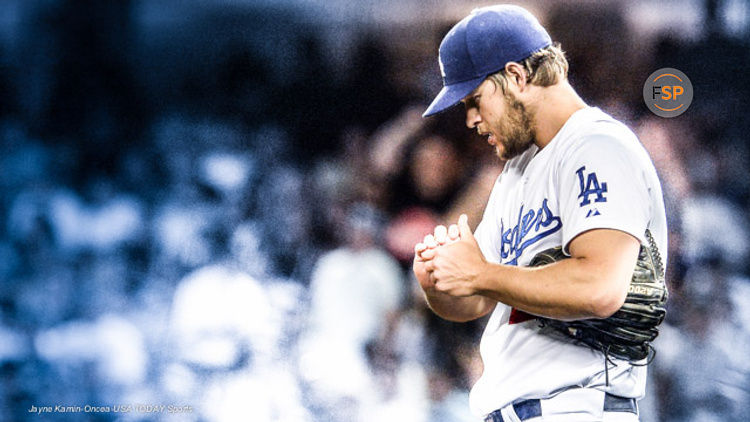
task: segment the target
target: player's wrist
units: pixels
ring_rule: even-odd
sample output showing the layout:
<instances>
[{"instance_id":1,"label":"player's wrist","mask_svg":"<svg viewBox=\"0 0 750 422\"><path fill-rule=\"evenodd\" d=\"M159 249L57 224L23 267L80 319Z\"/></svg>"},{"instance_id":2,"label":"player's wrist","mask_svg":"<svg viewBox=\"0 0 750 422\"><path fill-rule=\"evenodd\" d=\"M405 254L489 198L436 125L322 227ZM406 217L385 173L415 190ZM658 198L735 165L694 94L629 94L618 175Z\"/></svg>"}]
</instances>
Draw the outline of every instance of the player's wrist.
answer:
<instances>
[{"instance_id":1,"label":"player's wrist","mask_svg":"<svg viewBox=\"0 0 750 422\"><path fill-rule=\"evenodd\" d=\"M492 297L496 284L493 280L495 271L494 267L498 266L483 259L479 265L478 265L476 274L473 283L477 294L488 297Z\"/></svg>"}]
</instances>

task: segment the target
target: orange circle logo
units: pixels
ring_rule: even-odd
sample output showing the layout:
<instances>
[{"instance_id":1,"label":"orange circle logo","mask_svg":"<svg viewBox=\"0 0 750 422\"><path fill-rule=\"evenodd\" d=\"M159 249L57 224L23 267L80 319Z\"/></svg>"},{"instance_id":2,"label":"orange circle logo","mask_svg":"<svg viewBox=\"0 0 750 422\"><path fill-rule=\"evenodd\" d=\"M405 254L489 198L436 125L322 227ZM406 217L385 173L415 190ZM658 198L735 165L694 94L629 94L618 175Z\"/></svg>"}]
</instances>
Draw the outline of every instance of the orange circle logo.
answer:
<instances>
[{"instance_id":1,"label":"orange circle logo","mask_svg":"<svg viewBox=\"0 0 750 422\"><path fill-rule=\"evenodd\" d=\"M693 98L693 89L692 84L687 76L682 72L673 68L662 68L651 74L644 84L643 91L643 96L646 106L655 114L661 117L669 118L678 116L685 112L691 103Z\"/></svg>"}]
</instances>

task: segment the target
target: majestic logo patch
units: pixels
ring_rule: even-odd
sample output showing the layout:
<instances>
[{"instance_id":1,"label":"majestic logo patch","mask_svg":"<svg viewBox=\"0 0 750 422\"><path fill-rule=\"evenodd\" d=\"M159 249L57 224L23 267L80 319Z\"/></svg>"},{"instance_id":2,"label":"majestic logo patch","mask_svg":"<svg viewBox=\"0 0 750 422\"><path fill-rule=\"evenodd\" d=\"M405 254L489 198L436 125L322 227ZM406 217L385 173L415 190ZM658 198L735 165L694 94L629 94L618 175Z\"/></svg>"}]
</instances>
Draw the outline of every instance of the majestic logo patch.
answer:
<instances>
[{"instance_id":1,"label":"majestic logo patch","mask_svg":"<svg viewBox=\"0 0 750 422\"><path fill-rule=\"evenodd\" d=\"M602 214L597 210L599 209L593 208L595 209L590 209L587 214L586 217L587 218L600 215Z\"/></svg>"},{"instance_id":2,"label":"majestic logo patch","mask_svg":"<svg viewBox=\"0 0 750 422\"><path fill-rule=\"evenodd\" d=\"M556 232L562 228L562 222L559 216L554 216L548 205L548 199L545 198L540 208L524 211L523 204L520 208L517 221L514 227L506 230L504 223L501 218L501 244L500 251L503 264L518 265L518 259L526 248L546 237Z\"/></svg>"},{"instance_id":3,"label":"majestic logo patch","mask_svg":"<svg viewBox=\"0 0 750 422\"><path fill-rule=\"evenodd\" d=\"M577 197L582 199L582 201L579 205L581 207L591 204L590 195L595 195L594 202L606 202L607 200L604 195L607 191L607 182L600 183L595 172L584 174L585 166L583 166L576 171L579 179L580 193Z\"/></svg>"}]
</instances>

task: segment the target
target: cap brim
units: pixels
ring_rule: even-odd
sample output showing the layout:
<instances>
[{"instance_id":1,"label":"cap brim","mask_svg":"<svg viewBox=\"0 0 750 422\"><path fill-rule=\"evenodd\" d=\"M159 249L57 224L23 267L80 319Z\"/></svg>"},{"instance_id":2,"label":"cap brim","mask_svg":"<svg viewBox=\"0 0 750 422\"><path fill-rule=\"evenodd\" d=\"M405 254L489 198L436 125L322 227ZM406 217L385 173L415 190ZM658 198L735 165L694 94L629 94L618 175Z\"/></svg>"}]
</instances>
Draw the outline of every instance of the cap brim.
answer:
<instances>
[{"instance_id":1,"label":"cap brim","mask_svg":"<svg viewBox=\"0 0 750 422\"><path fill-rule=\"evenodd\" d=\"M481 77L445 86L441 90L423 114L422 117L427 117L441 112L455 105L477 88L485 78L484 76Z\"/></svg>"}]
</instances>

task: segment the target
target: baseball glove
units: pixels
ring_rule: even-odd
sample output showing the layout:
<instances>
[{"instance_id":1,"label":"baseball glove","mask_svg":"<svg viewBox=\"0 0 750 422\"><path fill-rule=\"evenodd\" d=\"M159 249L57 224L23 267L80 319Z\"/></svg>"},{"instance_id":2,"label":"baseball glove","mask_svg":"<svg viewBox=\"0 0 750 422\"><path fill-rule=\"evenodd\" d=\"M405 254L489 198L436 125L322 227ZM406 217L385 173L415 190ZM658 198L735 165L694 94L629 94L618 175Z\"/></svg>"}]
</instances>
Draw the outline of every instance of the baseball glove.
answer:
<instances>
[{"instance_id":1,"label":"baseball glove","mask_svg":"<svg viewBox=\"0 0 750 422\"><path fill-rule=\"evenodd\" d=\"M654 351L650 343L658 336L658 327L664 319L666 314L665 306L668 296L662 261L651 233L647 230L646 235L649 245L641 245L638 258L624 304L617 312L605 319L588 319L572 321L562 321L539 317L542 328L549 327L554 332L560 333L594 349L603 352L607 357L611 356L634 363L648 357L652 358ZM541 252L534 257L528 266L540 266L567 258L559 246Z\"/></svg>"}]
</instances>

